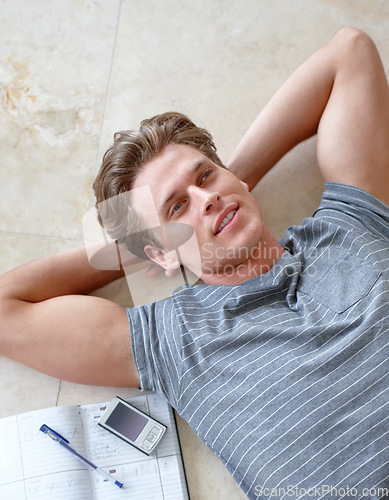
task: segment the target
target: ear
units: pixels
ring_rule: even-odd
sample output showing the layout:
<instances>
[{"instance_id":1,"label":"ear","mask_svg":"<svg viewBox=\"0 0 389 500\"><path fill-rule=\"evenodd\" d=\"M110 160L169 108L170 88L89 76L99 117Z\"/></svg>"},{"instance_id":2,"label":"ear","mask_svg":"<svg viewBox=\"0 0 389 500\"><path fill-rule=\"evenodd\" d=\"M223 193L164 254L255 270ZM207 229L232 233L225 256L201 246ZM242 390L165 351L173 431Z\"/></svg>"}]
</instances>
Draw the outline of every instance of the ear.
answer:
<instances>
[{"instance_id":1,"label":"ear","mask_svg":"<svg viewBox=\"0 0 389 500\"><path fill-rule=\"evenodd\" d=\"M145 253L151 260L155 262L159 265L166 270L174 270L180 268L180 263L174 250L170 252L165 252L159 248L152 245L146 245L144 248Z\"/></svg>"}]
</instances>

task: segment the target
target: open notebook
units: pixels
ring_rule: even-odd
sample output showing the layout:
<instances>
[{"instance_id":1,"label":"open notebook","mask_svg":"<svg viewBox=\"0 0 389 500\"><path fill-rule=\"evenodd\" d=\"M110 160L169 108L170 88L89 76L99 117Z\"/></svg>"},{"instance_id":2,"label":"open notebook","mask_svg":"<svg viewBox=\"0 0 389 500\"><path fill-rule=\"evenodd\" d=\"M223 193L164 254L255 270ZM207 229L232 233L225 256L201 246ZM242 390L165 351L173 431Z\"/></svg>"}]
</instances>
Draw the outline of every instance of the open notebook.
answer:
<instances>
[{"instance_id":1,"label":"open notebook","mask_svg":"<svg viewBox=\"0 0 389 500\"><path fill-rule=\"evenodd\" d=\"M72 499L82 500L99 499L113 500L117 499L150 500L164 499L171 500L189 499L184 469L173 410L165 401L155 394L149 394L144 396L128 399L133 405L165 424L168 428L155 453L149 456L142 453L96 424L106 407L106 403L98 403L89 405L57 407L34 411L0 419L0 499L27 500L40 500L53 499L57 500ZM115 476L124 486L120 489L85 465L42 433L38 429L45 423L67 438L73 448L103 470Z\"/></svg>"}]
</instances>

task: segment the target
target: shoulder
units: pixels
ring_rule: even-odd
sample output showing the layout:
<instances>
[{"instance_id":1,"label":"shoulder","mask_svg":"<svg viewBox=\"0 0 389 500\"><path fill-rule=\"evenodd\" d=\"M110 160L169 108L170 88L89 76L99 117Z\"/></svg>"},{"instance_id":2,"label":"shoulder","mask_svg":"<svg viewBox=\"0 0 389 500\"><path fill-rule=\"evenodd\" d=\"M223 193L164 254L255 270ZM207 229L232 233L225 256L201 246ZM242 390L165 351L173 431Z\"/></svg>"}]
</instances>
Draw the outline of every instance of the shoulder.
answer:
<instances>
[{"instance_id":1,"label":"shoulder","mask_svg":"<svg viewBox=\"0 0 389 500\"><path fill-rule=\"evenodd\" d=\"M333 183L326 183L326 188L323 194L320 205L313 215L316 220L325 221L347 229L352 229L370 234L379 238L389 239L389 206L385 204L380 200L367 191L357 187L343 184Z\"/></svg>"}]
</instances>

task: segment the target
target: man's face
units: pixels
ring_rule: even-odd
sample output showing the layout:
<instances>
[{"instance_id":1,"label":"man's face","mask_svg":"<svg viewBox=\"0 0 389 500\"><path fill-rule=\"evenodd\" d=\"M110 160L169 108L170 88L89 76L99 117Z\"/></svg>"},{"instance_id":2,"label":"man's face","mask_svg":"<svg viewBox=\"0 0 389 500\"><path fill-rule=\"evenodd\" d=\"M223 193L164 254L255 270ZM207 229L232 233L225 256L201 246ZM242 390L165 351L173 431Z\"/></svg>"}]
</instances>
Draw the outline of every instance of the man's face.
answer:
<instances>
[{"instance_id":1,"label":"man's face","mask_svg":"<svg viewBox=\"0 0 389 500\"><path fill-rule=\"evenodd\" d=\"M248 259L258 246L263 229L261 213L257 202L248 191L247 186L228 170L218 166L196 149L186 145L170 144L144 165L133 186L136 200L136 189L147 186L150 188L161 224L172 223L180 223L189 225L194 228L201 259L202 277L207 282L207 276L216 273L231 272L232 268L240 265ZM182 261L189 269L193 268L190 261L194 254L181 254ZM148 213L143 214L147 223ZM149 214L156 213L151 207Z\"/></svg>"}]
</instances>

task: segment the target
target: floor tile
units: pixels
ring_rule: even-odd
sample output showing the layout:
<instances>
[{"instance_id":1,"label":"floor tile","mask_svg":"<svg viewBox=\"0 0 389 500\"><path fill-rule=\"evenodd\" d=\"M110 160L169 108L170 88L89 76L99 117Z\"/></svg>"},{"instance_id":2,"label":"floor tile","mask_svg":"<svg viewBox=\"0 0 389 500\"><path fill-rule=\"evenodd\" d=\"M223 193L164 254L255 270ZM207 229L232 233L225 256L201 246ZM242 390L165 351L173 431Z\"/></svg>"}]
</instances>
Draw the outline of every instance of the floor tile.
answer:
<instances>
[{"instance_id":1,"label":"floor tile","mask_svg":"<svg viewBox=\"0 0 389 500\"><path fill-rule=\"evenodd\" d=\"M26 2L5 0L2 4L2 15L0 21L0 44L2 48L0 64L0 108L2 123L0 135L1 169L2 181L0 203L0 213L8 215L0 218L0 230L77 238L81 237L80 220L87 207L96 159L97 148L116 30L119 2L81 2L73 0L53 6L46 1Z\"/></svg>"},{"instance_id":2,"label":"floor tile","mask_svg":"<svg viewBox=\"0 0 389 500\"><path fill-rule=\"evenodd\" d=\"M2 396L2 403L0 409L0 418L37 409L54 406L56 405L59 388L59 380L40 373L11 360L0 356L0 392Z\"/></svg>"},{"instance_id":3,"label":"floor tile","mask_svg":"<svg viewBox=\"0 0 389 500\"><path fill-rule=\"evenodd\" d=\"M90 404L96 402L104 402L109 401L116 396L119 396L125 398L135 397L144 394L136 389L126 388L104 387L90 386L62 381L59 392L58 402L58 406L67 405Z\"/></svg>"}]
</instances>

